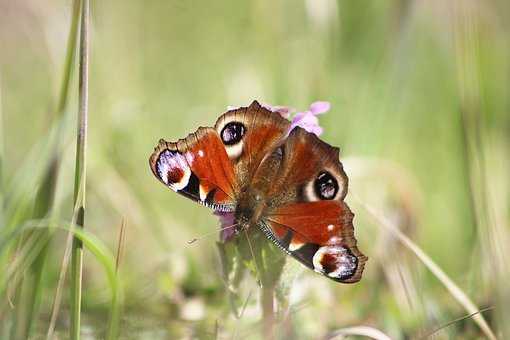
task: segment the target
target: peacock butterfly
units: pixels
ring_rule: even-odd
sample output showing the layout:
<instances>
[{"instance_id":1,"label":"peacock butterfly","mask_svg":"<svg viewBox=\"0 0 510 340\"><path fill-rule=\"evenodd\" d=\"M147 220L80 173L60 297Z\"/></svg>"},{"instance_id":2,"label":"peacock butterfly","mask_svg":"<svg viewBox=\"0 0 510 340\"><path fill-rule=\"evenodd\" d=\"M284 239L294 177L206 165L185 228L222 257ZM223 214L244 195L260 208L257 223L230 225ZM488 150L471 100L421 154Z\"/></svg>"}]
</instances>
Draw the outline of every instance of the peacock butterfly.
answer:
<instances>
[{"instance_id":1,"label":"peacock butterfly","mask_svg":"<svg viewBox=\"0 0 510 340\"><path fill-rule=\"evenodd\" d=\"M214 127L201 127L195 132L176 142L161 140L150 157L149 163L153 173L162 183L181 194L212 209L225 220L235 221L235 232L248 228L259 228L271 242L309 268L338 282L351 283L359 281L367 258L357 248L352 221L354 216L344 200L347 193L348 179L339 160L339 149L331 146L300 127L291 128L291 123L279 114L263 107L255 100L250 106L230 110L220 116Z\"/></svg>"}]
</instances>

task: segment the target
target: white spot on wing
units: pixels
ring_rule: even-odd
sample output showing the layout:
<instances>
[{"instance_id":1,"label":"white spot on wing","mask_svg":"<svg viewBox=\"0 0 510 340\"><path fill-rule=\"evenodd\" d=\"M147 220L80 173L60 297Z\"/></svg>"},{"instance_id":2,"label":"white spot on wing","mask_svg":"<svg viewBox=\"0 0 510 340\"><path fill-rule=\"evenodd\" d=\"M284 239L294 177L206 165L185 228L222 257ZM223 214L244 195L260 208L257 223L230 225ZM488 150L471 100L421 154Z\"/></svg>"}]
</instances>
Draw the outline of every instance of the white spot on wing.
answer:
<instances>
[{"instance_id":1,"label":"white spot on wing","mask_svg":"<svg viewBox=\"0 0 510 340\"><path fill-rule=\"evenodd\" d=\"M295 242L291 242L289 245L289 250L291 251L295 251L301 248L304 244L305 243Z\"/></svg>"},{"instance_id":2,"label":"white spot on wing","mask_svg":"<svg viewBox=\"0 0 510 340\"><path fill-rule=\"evenodd\" d=\"M238 144L230 145L225 145L226 151L230 159L236 159L242 154L243 148L243 142L242 140L237 143Z\"/></svg>"},{"instance_id":3,"label":"white spot on wing","mask_svg":"<svg viewBox=\"0 0 510 340\"><path fill-rule=\"evenodd\" d=\"M205 200L207 196L208 192L206 192L204 188L200 183L199 188L199 192L200 198L202 201L206 201Z\"/></svg>"},{"instance_id":4,"label":"white spot on wing","mask_svg":"<svg viewBox=\"0 0 510 340\"><path fill-rule=\"evenodd\" d=\"M342 238L338 236L332 236L328 241L329 244L339 244L342 240Z\"/></svg>"},{"instance_id":5,"label":"white spot on wing","mask_svg":"<svg viewBox=\"0 0 510 340\"><path fill-rule=\"evenodd\" d=\"M307 183L305 187L304 194L305 197L308 202L320 201L319 200L319 199L315 193L314 187L315 177L314 179Z\"/></svg>"}]
</instances>

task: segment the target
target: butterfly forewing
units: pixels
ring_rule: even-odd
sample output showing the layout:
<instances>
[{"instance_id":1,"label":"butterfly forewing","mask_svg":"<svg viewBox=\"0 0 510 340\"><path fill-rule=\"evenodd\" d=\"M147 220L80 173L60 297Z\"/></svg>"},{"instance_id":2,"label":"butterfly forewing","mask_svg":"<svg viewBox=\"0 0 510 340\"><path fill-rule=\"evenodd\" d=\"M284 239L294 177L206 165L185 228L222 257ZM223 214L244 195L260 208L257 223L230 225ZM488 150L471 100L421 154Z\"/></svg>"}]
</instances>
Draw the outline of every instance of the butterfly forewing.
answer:
<instances>
[{"instance_id":1,"label":"butterfly forewing","mask_svg":"<svg viewBox=\"0 0 510 340\"><path fill-rule=\"evenodd\" d=\"M193 200L217 210L224 211L233 211L235 207L236 190L237 186L232 164L218 135L213 128L200 128L194 133L176 142L167 142L163 140L157 145L149 160L152 171L159 180L173 190Z\"/></svg>"},{"instance_id":2,"label":"butterfly forewing","mask_svg":"<svg viewBox=\"0 0 510 340\"><path fill-rule=\"evenodd\" d=\"M290 122L279 115L261 106L258 102L254 101L249 107L244 107L229 111L222 115L216 122L215 127L223 142L228 155L234 166L236 178L239 182L240 187L245 188L250 185L255 173L262 161L276 146L280 144L288 131Z\"/></svg>"}]
</instances>

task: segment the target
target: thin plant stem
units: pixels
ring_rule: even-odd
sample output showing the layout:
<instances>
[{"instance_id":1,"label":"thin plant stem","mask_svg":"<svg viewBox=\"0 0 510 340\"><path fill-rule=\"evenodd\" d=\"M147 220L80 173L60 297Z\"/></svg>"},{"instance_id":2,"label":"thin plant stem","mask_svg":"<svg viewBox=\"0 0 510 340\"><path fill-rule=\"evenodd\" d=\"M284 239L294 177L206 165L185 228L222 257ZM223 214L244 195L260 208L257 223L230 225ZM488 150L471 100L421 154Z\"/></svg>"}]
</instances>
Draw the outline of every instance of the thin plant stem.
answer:
<instances>
[{"instance_id":1,"label":"thin plant stem","mask_svg":"<svg viewBox=\"0 0 510 340\"><path fill-rule=\"evenodd\" d=\"M74 195L75 217L77 228L84 228L86 190L86 162L87 140L88 104L88 86L89 52L89 0L83 0L81 3L81 9L79 71L79 103L75 173ZM71 314L70 338L76 340L80 338L81 295L82 291L83 246L82 241L76 237L73 238L71 257Z\"/></svg>"},{"instance_id":2,"label":"thin plant stem","mask_svg":"<svg viewBox=\"0 0 510 340\"><path fill-rule=\"evenodd\" d=\"M38 255L26 273L21 284L16 293L18 302L17 305L17 314L13 323L14 338L21 339L27 338L36 318L38 306L38 297L40 290L40 284L48 250L49 242L51 237L49 229L31 231L22 238L26 241L33 233L44 246L40 251ZM51 214L53 206L61 158L59 148L63 132L61 127L58 123L58 128L56 132L56 136L50 146L51 154L51 159L42 179L42 183L37 192L32 217L35 219L43 218ZM75 59L76 41L79 7L75 4L73 11L72 19L67 42L67 48L64 66L63 77L57 105L54 115L53 122L57 123L65 115L69 100L69 94L72 71L72 67Z\"/></svg>"},{"instance_id":3,"label":"thin plant stem","mask_svg":"<svg viewBox=\"0 0 510 340\"><path fill-rule=\"evenodd\" d=\"M3 112L2 107L3 109L2 96L2 77L0 73L0 225L4 225L5 216L4 215L4 197L5 193L4 180L4 135Z\"/></svg>"},{"instance_id":4,"label":"thin plant stem","mask_svg":"<svg viewBox=\"0 0 510 340\"><path fill-rule=\"evenodd\" d=\"M72 233L69 231L66 241L66 245L62 261L59 277L55 294L52 312L46 338L49 340L53 339L53 336L56 322L60 307L61 300L62 294L62 290L69 262L70 255L73 237Z\"/></svg>"},{"instance_id":5,"label":"thin plant stem","mask_svg":"<svg viewBox=\"0 0 510 340\"><path fill-rule=\"evenodd\" d=\"M275 337L274 331L275 321L274 303L275 289L274 285L268 284L270 285L263 285L261 289L261 303L262 309L263 319L264 339L274 339Z\"/></svg>"},{"instance_id":6,"label":"thin plant stem","mask_svg":"<svg viewBox=\"0 0 510 340\"><path fill-rule=\"evenodd\" d=\"M268 244L265 239L261 238L260 234L256 235L252 233L254 243L253 245L247 230L245 229L246 240L248 244L250 252L259 282L261 286L260 291L260 301L262 312L264 339L275 339L275 312L274 308L275 294L275 287L280 276L280 275L272 276L270 271L276 269L268 266L266 259L269 248L265 248Z\"/></svg>"},{"instance_id":7,"label":"thin plant stem","mask_svg":"<svg viewBox=\"0 0 510 340\"><path fill-rule=\"evenodd\" d=\"M267 276L265 272L266 268L264 268L261 257L262 257L261 248L259 247L256 255L246 229L245 230L246 238L253 261L259 282L261 285L261 296L260 301L262 310L264 339L274 339L274 287L273 283L269 283L265 276ZM256 241L260 243L260 240Z\"/></svg>"},{"instance_id":8,"label":"thin plant stem","mask_svg":"<svg viewBox=\"0 0 510 340\"><path fill-rule=\"evenodd\" d=\"M80 0L75 0L73 3L72 20L68 38L66 58L66 64L63 82L59 104L60 113L65 111L68 105L69 86L72 72L72 67L74 64L76 47L76 43L78 32L78 27L80 20ZM52 311L47 333L47 339L52 339L55 326L59 311L61 301L62 291L71 252L72 238L72 234L70 231L67 238L66 245L62 261L61 268L54 299Z\"/></svg>"},{"instance_id":9,"label":"thin plant stem","mask_svg":"<svg viewBox=\"0 0 510 340\"><path fill-rule=\"evenodd\" d=\"M73 241L73 227L71 228L68 233L60 271L59 278L56 289L52 312L48 329L47 334L47 339L51 340L53 337L54 330L60 307L62 292L63 287L69 263ZM71 226L74 226L77 223L74 219L78 217L74 214L72 223L71 221ZM76 211L76 205L73 210Z\"/></svg>"}]
</instances>

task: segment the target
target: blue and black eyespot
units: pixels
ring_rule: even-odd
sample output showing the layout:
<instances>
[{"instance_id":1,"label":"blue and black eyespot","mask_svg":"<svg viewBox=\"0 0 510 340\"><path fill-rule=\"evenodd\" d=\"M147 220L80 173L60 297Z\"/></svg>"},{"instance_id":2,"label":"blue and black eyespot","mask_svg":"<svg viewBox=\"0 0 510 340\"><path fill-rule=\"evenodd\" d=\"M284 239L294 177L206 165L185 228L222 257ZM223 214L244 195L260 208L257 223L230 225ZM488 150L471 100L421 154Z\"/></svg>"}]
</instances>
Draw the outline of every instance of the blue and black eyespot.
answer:
<instances>
[{"instance_id":1,"label":"blue and black eyespot","mask_svg":"<svg viewBox=\"0 0 510 340\"><path fill-rule=\"evenodd\" d=\"M220 135L222 140L224 144L229 146L234 145L240 142L246 131L245 127L242 123L238 122L228 122L223 128Z\"/></svg>"},{"instance_id":2,"label":"blue and black eyespot","mask_svg":"<svg viewBox=\"0 0 510 340\"><path fill-rule=\"evenodd\" d=\"M353 277L357 270L358 266L358 258L347 247L339 246L336 248L341 250L333 257L323 256L321 263L325 274L336 281L343 282Z\"/></svg>"},{"instance_id":3,"label":"blue and black eyespot","mask_svg":"<svg viewBox=\"0 0 510 340\"><path fill-rule=\"evenodd\" d=\"M315 194L321 199L326 200L331 200L335 198L338 192L339 188L338 182L333 175L326 171L321 171L315 180L314 185Z\"/></svg>"}]
</instances>

